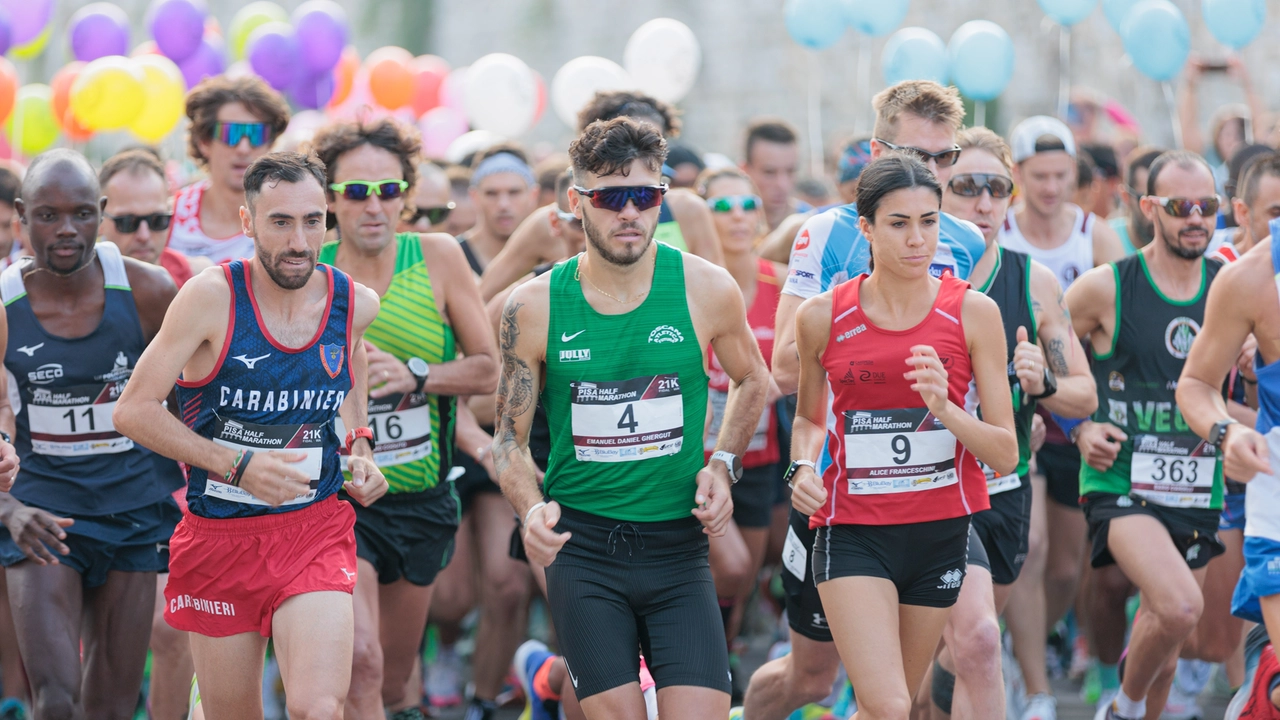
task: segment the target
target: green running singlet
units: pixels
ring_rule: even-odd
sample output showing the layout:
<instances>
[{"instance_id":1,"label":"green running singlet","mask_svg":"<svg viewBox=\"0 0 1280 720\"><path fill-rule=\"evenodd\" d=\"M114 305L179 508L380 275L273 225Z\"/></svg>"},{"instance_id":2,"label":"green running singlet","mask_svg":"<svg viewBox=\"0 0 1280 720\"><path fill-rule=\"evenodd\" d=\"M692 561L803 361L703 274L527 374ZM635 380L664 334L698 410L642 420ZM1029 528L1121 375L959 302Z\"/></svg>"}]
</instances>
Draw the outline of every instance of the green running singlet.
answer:
<instances>
[{"instance_id":1,"label":"green running singlet","mask_svg":"<svg viewBox=\"0 0 1280 720\"><path fill-rule=\"evenodd\" d=\"M551 273L545 383L541 398L548 416L553 445L544 484L547 496L572 509L622 521L653 522L688 518L695 505L696 473L704 466L702 444L706 417L707 385L703 354L688 308L682 253L666 244L656 243L657 257L650 293L637 309L618 315L601 315L586 302L578 276L580 255L555 266Z\"/></svg>"}]
</instances>

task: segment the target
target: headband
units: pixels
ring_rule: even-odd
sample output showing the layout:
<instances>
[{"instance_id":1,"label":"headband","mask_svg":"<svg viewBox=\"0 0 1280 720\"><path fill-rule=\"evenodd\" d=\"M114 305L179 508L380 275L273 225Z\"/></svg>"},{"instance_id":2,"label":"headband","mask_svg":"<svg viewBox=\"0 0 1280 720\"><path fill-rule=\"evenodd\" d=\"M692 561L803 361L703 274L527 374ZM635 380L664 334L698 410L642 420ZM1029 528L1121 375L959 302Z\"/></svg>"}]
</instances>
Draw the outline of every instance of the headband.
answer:
<instances>
[{"instance_id":1,"label":"headband","mask_svg":"<svg viewBox=\"0 0 1280 720\"><path fill-rule=\"evenodd\" d=\"M500 173L512 173L521 177L528 186L534 186L537 181L530 167L517 156L508 152L500 152L485 159L477 166L472 175L470 187L477 187L482 180L489 176Z\"/></svg>"}]
</instances>

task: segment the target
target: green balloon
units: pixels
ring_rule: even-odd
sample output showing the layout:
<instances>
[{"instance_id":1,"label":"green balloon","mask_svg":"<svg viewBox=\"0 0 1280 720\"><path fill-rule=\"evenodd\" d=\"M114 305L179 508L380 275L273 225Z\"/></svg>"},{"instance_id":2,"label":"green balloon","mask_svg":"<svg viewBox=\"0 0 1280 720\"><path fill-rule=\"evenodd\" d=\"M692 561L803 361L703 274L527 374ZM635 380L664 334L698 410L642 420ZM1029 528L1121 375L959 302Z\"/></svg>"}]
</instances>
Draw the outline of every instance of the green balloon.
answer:
<instances>
[{"instance_id":1,"label":"green balloon","mask_svg":"<svg viewBox=\"0 0 1280 720\"><path fill-rule=\"evenodd\" d=\"M261 25L271 22L281 22L288 23L290 19L288 13L279 5L268 0L259 0L245 6L235 14L229 28L229 37L231 56L233 60L244 58L247 41L252 32Z\"/></svg>"},{"instance_id":2,"label":"green balloon","mask_svg":"<svg viewBox=\"0 0 1280 720\"><path fill-rule=\"evenodd\" d=\"M59 126L54 116L52 105L53 91L50 86L42 84L32 84L21 87L17 92L14 109L6 123L5 127L11 146L27 157L35 156L53 145L59 134Z\"/></svg>"}]
</instances>

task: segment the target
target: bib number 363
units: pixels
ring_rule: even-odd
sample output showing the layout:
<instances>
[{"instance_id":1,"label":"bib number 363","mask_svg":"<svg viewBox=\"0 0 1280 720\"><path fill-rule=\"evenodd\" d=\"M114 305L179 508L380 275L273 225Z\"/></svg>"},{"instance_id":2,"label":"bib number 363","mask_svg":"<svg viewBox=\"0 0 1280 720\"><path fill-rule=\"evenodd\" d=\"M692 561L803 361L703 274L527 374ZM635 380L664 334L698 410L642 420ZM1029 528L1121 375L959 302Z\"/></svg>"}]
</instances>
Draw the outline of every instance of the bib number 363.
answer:
<instances>
[{"instance_id":1,"label":"bib number 363","mask_svg":"<svg viewBox=\"0 0 1280 720\"><path fill-rule=\"evenodd\" d=\"M625 462L677 454L681 450L683 439L683 403L679 380L676 374L639 377L621 381L595 382L584 381L571 383L571 414L573 441L576 459L585 462Z\"/></svg>"},{"instance_id":2,"label":"bib number 363","mask_svg":"<svg viewBox=\"0 0 1280 720\"><path fill-rule=\"evenodd\" d=\"M1216 449L1196 436L1143 434L1134 436L1130 478L1132 492L1155 504L1172 507L1207 508L1211 506L1217 463Z\"/></svg>"}]
</instances>

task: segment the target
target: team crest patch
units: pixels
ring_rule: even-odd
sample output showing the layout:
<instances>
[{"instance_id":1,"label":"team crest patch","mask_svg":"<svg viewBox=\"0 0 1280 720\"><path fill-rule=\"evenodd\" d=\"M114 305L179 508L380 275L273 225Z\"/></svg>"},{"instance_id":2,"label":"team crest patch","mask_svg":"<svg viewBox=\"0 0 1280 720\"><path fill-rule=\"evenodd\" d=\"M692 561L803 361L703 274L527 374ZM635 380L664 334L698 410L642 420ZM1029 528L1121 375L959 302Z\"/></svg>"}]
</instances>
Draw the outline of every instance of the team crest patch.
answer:
<instances>
[{"instance_id":1,"label":"team crest patch","mask_svg":"<svg viewBox=\"0 0 1280 720\"><path fill-rule=\"evenodd\" d=\"M319 348L321 356L322 365L331 378L336 378L343 368L345 353L345 346L336 344L330 345L320 344Z\"/></svg>"}]
</instances>

